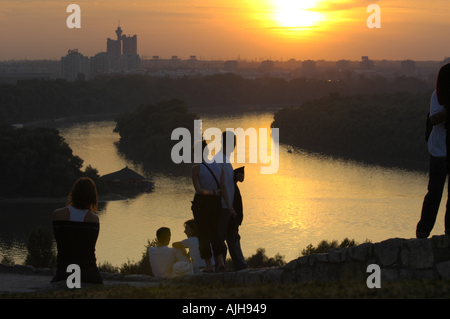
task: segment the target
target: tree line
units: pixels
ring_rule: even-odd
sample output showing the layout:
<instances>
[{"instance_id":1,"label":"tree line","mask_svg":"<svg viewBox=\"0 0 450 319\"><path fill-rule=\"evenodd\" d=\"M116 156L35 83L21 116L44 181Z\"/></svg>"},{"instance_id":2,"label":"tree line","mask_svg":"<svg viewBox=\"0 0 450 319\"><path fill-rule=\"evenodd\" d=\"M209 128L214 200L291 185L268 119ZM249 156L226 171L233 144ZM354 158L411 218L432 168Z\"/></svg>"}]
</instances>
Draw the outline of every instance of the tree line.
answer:
<instances>
[{"instance_id":1,"label":"tree line","mask_svg":"<svg viewBox=\"0 0 450 319\"><path fill-rule=\"evenodd\" d=\"M139 105L137 109L133 112L125 112L116 117L116 125L114 132L119 133L120 137L118 145L118 149L126 155L130 159L146 163L153 162L158 162L171 163L171 151L177 140L171 141L171 135L173 130L180 127L187 128L190 132L192 137L194 133L194 120L198 119L197 114L189 113L187 107L183 101L179 99L172 99L167 101L165 100L152 104L148 103Z\"/></svg>"},{"instance_id":2,"label":"tree line","mask_svg":"<svg viewBox=\"0 0 450 319\"><path fill-rule=\"evenodd\" d=\"M63 197L68 195L75 181L82 176L86 176L92 178L96 184L99 194L107 190L101 181L97 170L89 165L82 172L83 160L74 154L57 129L53 128L38 128L31 130L24 128L16 129L8 125L0 124L0 177L0 197Z\"/></svg>"},{"instance_id":3,"label":"tree line","mask_svg":"<svg viewBox=\"0 0 450 319\"><path fill-rule=\"evenodd\" d=\"M411 169L426 170L429 157L425 140L425 127L427 114L429 111L432 89L425 92L410 93L406 92L378 94L361 94L346 96L334 93L322 98L305 102L298 107L284 108L275 113L272 126L280 129L280 141L308 150L374 163L391 166L398 166Z\"/></svg>"},{"instance_id":4,"label":"tree line","mask_svg":"<svg viewBox=\"0 0 450 319\"><path fill-rule=\"evenodd\" d=\"M178 79L152 77L145 75L131 75L99 76L89 81L79 80L70 83L63 79L49 80L21 80L16 84L0 84L0 123L10 124L31 122L46 119L54 119L73 116L109 113L118 113L135 110L138 105L145 103L156 103L161 100L180 99L191 107L215 107L224 106L235 107L251 105L297 105L305 101L322 97L334 92L344 95L390 93L399 91L416 92L432 88L436 83L410 77L397 77L391 83L381 76L370 79L360 78L358 82L328 81L300 78L289 81L279 78L266 77L255 79L245 79L238 75L230 73L196 78L185 77Z\"/></svg>"}]
</instances>

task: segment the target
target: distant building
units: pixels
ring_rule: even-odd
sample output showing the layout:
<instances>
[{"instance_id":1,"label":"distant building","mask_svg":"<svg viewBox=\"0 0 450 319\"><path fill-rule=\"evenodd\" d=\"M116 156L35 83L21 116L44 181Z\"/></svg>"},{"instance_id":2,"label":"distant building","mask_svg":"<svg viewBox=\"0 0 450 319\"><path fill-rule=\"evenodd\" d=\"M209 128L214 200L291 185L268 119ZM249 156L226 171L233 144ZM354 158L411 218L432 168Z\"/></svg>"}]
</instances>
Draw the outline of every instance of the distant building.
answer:
<instances>
[{"instance_id":1,"label":"distant building","mask_svg":"<svg viewBox=\"0 0 450 319\"><path fill-rule=\"evenodd\" d=\"M350 68L350 61L348 60L340 60L336 62L336 66L337 70L342 70L340 71L346 70Z\"/></svg>"},{"instance_id":2,"label":"distant building","mask_svg":"<svg viewBox=\"0 0 450 319\"><path fill-rule=\"evenodd\" d=\"M121 70L129 71L134 70L140 70L140 59L139 55L131 53L127 53L122 55L121 55L119 59L119 65Z\"/></svg>"},{"instance_id":3,"label":"distant building","mask_svg":"<svg viewBox=\"0 0 450 319\"><path fill-rule=\"evenodd\" d=\"M266 71L271 71L275 69L274 61L270 60L266 60L261 62L260 69Z\"/></svg>"},{"instance_id":4,"label":"distant building","mask_svg":"<svg viewBox=\"0 0 450 319\"><path fill-rule=\"evenodd\" d=\"M0 67L0 83L5 83L16 84L18 80L31 79L37 79L48 80L53 77L53 73L48 71L29 71L22 67Z\"/></svg>"},{"instance_id":5,"label":"distant building","mask_svg":"<svg viewBox=\"0 0 450 319\"><path fill-rule=\"evenodd\" d=\"M198 61L196 56L195 55L191 55L189 59L188 61L187 59L187 67L191 69L196 69L198 66Z\"/></svg>"},{"instance_id":6,"label":"distant building","mask_svg":"<svg viewBox=\"0 0 450 319\"><path fill-rule=\"evenodd\" d=\"M416 74L416 66L415 61L410 60L406 60L401 62L400 74L402 75L411 76L415 76Z\"/></svg>"},{"instance_id":7,"label":"distant building","mask_svg":"<svg viewBox=\"0 0 450 319\"><path fill-rule=\"evenodd\" d=\"M74 81L78 78L88 80L90 75L89 60L87 56L83 56L82 54L78 52L78 49L69 50L66 56L61 58L61 71L62 77L68 81Z\"/></svg>"},{"instance_id":8,"label":"distant building","mask_svg":"<svg viewBox=\"0 0 450 319\"><path fill-rule=\"evenodd\" d=\"M129 36L124 36L126 35L122 36L123 47L123 51L122 54L133 54L137 55L137 35Z\"/></svg>"},{"instance_id":9,"label":"distant building","mask_svg":"<svg viewBox=\"0 0 450 319\"><path fill-rule=\"evenodd\" d=\"M302 76L308 78L312 76L317 70L316 62L312 60L306 60L302 62Z\"/></svg>"},{"instance_id":10,"label":"distant building","mask_svg":"<svg viewBox=\"0 0 450 319\"><path fill-rule=\"evenodd\" d=\"M121 42L122 38L122 31L119 25L115 32L117 36L117 38L118 39L114 40L110 38L107 39L107 53L115 56L120 57L120 56L122 52L122 46Z\"/></svg>"},{"instance_id":11,"label":"distant building","mask_svg":"<svg viewBox=\"0 0 450 319\"><path fill-rule=\"evenodd\" d=\"M360 63L360 70L374 70L374 62L371 60L369 60L368 56L362 56L362 61Z\"/></svg>"},{"instance_id":12,"label":"distant building","mask_svg":"<svg viewBox=\"0 0 450 319\"><path fill-rule=\"evenodd\" d=\"M224 61L224 67L225 71L231 72L235 72L238 71L238 62L239 61L235 60Z\"/></svg>"},{"instance_id":13,"label":"distant building","mask_svg":"<svg viewBox=\"0 0 450 319\"><path fill-rule=\"evenodd\" d=\"M120 189L133 188L142 188L151 190L154 184L148 179L134 171L128 168L128 166L119 171L108 174L101 176L102 180L106 181L108 187L114 190Z\"/></svg>"},{"instance_id":14,"label":"distant building","mask_svg":"<svg viewBox=\"0 0 450 319\"><path fill-rule=\"evenodd\" d=\"M130 36L122 35L123 32L120 26L118 26L115 32L117 37L116 41L110 38L107 39L107 53L108 55L116 57L118 62L119 63L115 64L113 59L112 62L101 62L104 63L112 63L113 70L117 71L118 70L127 71L136 70L140 70L140 58L137 52L137 35Z\"/></svg>"},{"instance_id":15,"label":"distant building","mask_svg":"<svg viewBox=\"0 0 450 319\"><path fill-rule=\"evenodd\" d=\"M110 54L106 52L99 52L94 57L90 57L90 73L92 78L100 74L104 74L119 69L119 59L117 56Z\"/></svg>"}]
</instances>

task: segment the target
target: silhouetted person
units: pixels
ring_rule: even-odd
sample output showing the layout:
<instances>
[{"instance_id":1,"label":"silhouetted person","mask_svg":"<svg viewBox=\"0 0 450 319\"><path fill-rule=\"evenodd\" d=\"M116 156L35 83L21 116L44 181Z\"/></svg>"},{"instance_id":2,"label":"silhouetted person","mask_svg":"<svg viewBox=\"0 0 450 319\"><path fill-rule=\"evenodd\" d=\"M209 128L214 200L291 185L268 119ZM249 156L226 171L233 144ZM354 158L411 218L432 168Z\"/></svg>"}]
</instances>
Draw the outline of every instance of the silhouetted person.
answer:
<instances>
[{"instance_id":1,"label":"silhouetted person","mask_svg":"<svg viewBox=\"0 0 450 319\"><path fill-rule=\"evenodd\" d=\"M224 200L222 200L222 211L221 218L219 222L219 230L222 240L226 240L235 271L238 271L249 267L244 258L240 243L239 227L242 221L242 215L231 214ZM226 131L222 133L222 150L216 154L214 158L218 160L221 159L221 165L223 168L225 175L225 182L228 193L233 209L235 208L235 192L237 186L235 180L244 181L244 176L243 172L237 172L236 177L230 159L230 155L234 150L236 146L236 137L234 133L230 131ZM227 147L227 141L232 140L231 148Z\"/></svg>"},{"instance_id":2,"label":"silhouetted person","mask_svg":"<svg viewBox=\"0 0 450 319\"><path fill-rule=\"evenodd\" d=\"M230 202L225 184L225 177L224 170L219 164L214 161L210 163L204 161L200 164L197 164L192 167L191 174L193 184L196 192L192 204L192 209L197 228L200 256L205 260L206 265L203 269L204 272L213 272L214 269L211 260L212 256L211 249L211 245L216 259L217 271L225 270L225 263L226 245L219 235L219 227L218 225L222 210L222 195L226 206L230 208L227 214L235 214ZM206 142L202 140L202 151L208 148Z\"/></svg>"},{"instance_id":3,"label":"silhouetted person","mask_svg":"<svg viewBox=\"0 0 450 319\"><path fill-rule=\"evenodd\" d=\"M198 273L198 272L206 267L206 263L204 259L201 258L199 249L199 245L197 228L196 223L194 219L190 219L183 224L185 228L184 232L188 238L183 240L179 242L173 242L172 247L180 249L189 249L189 255L192 260L193 264L193 269L194 273ZM211 258L211 263L213 263L215 259Z\"/></svg>"},{"instance_id":4,"label":"silhouetted person","mask_svg":"<svg viewBox=\"0 0 450 319\"><path fill-rule=\"evenodd\" d=\"M149 258L153 274L158 277L168 277L172 275L178 275L188 273L192 273L190 261L181 249L173 248L168 247L171 237L170 229L166 227L162 227L157 230L156 234L158 241L157 247L150 247L148 251L149 253Z\"/></svg>"},{"instance_id":5,"label":"silhouetted person","mask_svg":"<svg viewBox=\"0 0 450 319\"><path fill-rule=\"evenodd\" d=\"M99 232L99 217L94 213L98 208L98 198L95 183L89 178L85 177L79 179L74 185L68 199L67 206L54 211L52 221L55 239L57 244L57 270L55 275L51 282L66 280L71 273L67 273L67 267L71 264L75 264L79 266L81 271L81 282L85 282L103 284L102 278L96 264L95 247Z\"/></svg>"},{"instance_id":6,"label":"silhouetted person","mask_svg":"<svg viewBox=\"0 0 450 319\"><path fill-rule=\"evenodd\" d=\"M434 226L438 212L449 168L448 153L450 140L448 127L449 123L449 119L447 107L450 103L450 64L446 64L440 69L437 80L436 89L432 95L430 105L430 120L433 127L428 140L428 147L430 155L429 177L428 192L424 199L420 220L417 225L416 232L417 238L427 238ZM450 221L449 208L450 203L447 199L445 218L445 233L450 235Z\"/></svg>"}]
</instances>

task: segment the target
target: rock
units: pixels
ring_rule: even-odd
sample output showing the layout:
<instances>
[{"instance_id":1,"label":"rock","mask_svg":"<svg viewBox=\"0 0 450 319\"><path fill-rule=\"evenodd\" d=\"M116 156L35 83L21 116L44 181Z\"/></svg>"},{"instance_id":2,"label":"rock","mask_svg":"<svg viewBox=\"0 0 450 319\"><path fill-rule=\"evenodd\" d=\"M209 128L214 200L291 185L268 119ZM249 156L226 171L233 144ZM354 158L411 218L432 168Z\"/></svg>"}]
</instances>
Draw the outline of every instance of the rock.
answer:
<instances>
[{"instance_id":1,"label":"rock","mask_svg":"<svg viewBox=\"0 0 450 319\"><path fill-rule=\"evenodd\" d=\"M27 265L14 265L13 268L14 273L27 274L33 274L35 273L35 269L33 266Z\"/></svg>"},{"instance_id":2,"label":"rock","mask_svg":"<svg viewBox=\"0 0 450 319\"><path fill-rule=\"evenodd\" d=\"M46 276L54 276L54 270L49 268L35 268L35 274Z\"/></svg>"},{"instance_id":3,"label":"rock","mask_svg":"<svg viewBox=\"0 0 450 319\"><path fill-rule=\"evenodd\" d=\"M381 269L381 280L384 281L395 281L399 280L400 276L400 274L399 270L395 269Z\"/></svg>"},{"instance_id":4,"label":"rock","mask_svg":"<svg viewBox=\"0 0 450 319\"><path fill-rule=\"evenodd\" d=\"M121 280L124 276L123 274L119 273L112 273L114 274L104 273L102 272L101 274L104 280Z\"/></svg>"},{"instance_id":5,"label":"rock","mask_svg":"<svg viewBox=\"0 0 450 319\"><path fill-rule=\"evenodd\" d=\"M432 244L433 247L446 249L449 248L450 248L450 236L446 235L436 236L436 235L431 238Z\"/></svg>"},{"instance_id":6,"label":"rock","mask_svg":"<svg viewBox=\"0 0 450 319\"><path fill-rule=\"evenodd\" d=\"M316 264L318 262L328 262L328 254L326 253L318 253L316 254L312 254L309 259L309 263L311 267L312 266Z\"/></svg>"},{"instance_id":7,"label":"rock","mask_svg":"<svg viewBox=\"0 0 450 319\"><path fill-rule=\"evenodd\" d=\"M282 276L284 269L281 267L276 267L272 268L263 273L262 278L262 282L265 283L270 283L268 282L276 283L280 283L282 280Z\"/></svg>"},{"instance_id":8,"label":"rock","mask_svg":"<svg viewBox=\"0 0 450 319\"><path fill-rule=\"evenodd\" d=\"M428 239L411 239L413 240L406 241L402 243L401 261L403 266L413 269L424 269L432 267L434 263L434 256L432 248L432 241Z\"/></svg>"},{"instance_id":9,"label":"rock","mask_svg":"<svg viewBox=\"0 0 450 319\"><path fill-rule=\"evenodd\" d=\"M244 277L244 283L249 284L256 284L261 283L261 278L265 270L263 269L251 269L243 271Z\"/></svg>"},{"instance_id":10,"label":"rock","mask_svg":"<svg viewBox=\"0 0 450 319\"><path fill-rule=\"evenodd\" d=\"M348 249L349 255L352 258L357 260L364 261L372 255L373 251L373 244L371 243L365 243L355 247L351 247Z\"/></svg>"},{"instance_id":11,"label":"rock","mask_svg":"<svg viewBox=\"0 0 450 319\"><path fill-rule=\"evenodd\" d=\"M400 250L401 244L405 239L393 238L395 239L390 239L374 244L374 254L376 259L379 260L380 266L389 266L394 264L397 260L399 256L399 252Z\"/></svg>"},{"instance_id":12,"label":"rock","mask_svg":"<svg viewBox=\"0 0 450 319\"><path fill-rule=\"evenodd\" d=\"M0 264L0 272L5 273L9 273L14 272L14 267L11 265L4 264Z\"/></svg>"},{"instance_id":13,"label":"rock","mask_svg":"<svg viewBox=\"0 0 450 319\"><path fill-rule=\"evenodd\" d=\"M313 273L312 268L308 267L303 267L299 269L298 268L296 275L296 281L299 282L309 282L313 280Z\"/></svg>"},{"instance_id":14,"label":"rock","mask_svg":"<svg viewBox=\"0 0 450 319\"><path fill-rule=\"evenodd\" d=\"M347 250L343 248L337 248L330 250L328 253L328 260L333 263L338 263L343 262L346 260Z\"/></svg>"},{"instance_id":15,"label":"rock","mask_svg":"<svg viewBox=\"0 0 450 319\"><path fill-rule=\"evenodd\" d=\"M441 278L445 279L449 279L450 277L450 261L446 261L448 262L443 262L436 265L436 268L437 272Z\"/></svg>"}]
</instances>

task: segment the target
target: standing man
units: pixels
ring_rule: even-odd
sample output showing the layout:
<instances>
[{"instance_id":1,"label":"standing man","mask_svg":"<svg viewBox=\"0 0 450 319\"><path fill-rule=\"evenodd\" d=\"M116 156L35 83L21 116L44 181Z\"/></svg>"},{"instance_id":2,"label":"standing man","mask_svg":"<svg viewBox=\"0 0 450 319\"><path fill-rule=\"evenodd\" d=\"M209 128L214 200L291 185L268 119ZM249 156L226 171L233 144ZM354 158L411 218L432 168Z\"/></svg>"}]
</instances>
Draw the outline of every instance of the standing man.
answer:
<instances>
[{"instance_id":1,"label":"standing man","mask_svg":"<svg viewBox=\"0 0 450 319\"><path fill-rule=\"evenodd\" d=\"M439 71L436 88L432 95L430 103L430 114L429 118L433 127L428 139L428 147L430 155L429 177L428 192L424 199L420 220L417 225L416 234L416 238L427 238L434 226L438 212L448 171L447 152L447 126L446 122L447 118L446 104L450 103L450 64L446 64ZM448 213L450 206L449 200L447 200L447 206L445 220L445 231L450 236L450 213Z\"/></svg>"},{"instance_id":2,"label":"standing man","mask_svg":"<svg viewBox=\"0 0 450 319\"><path fill-rule=\"evenodd\" d=\"M219 223L219 233L223 241L226 240L235 271L238 271L249 267L245 260L242 252L240 243L239 226L242 221L242 216L237 217L236 214L231 215L223 198L222 201L222 211ZM222 166L225 174L225 183L231 204L235 209L235 173L231 164L230 155L234 150L236 146L236 137L234 133L230 131L223 131L221 140L222 148L214 157L214 160ZM241 173L237 173L236 180L243 181L245 175ZM226 255L224 259L226 260Z\"/></svg>"}]
</instances>

